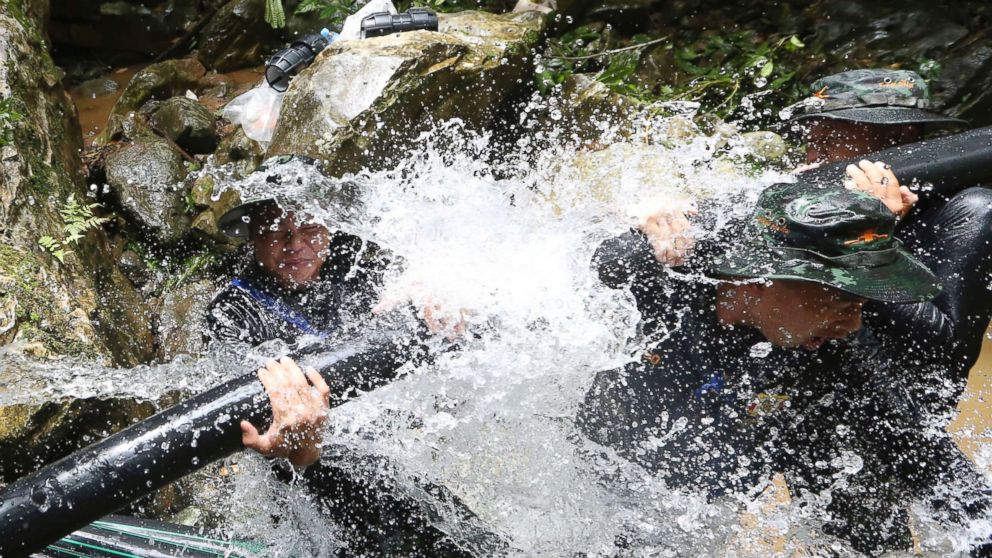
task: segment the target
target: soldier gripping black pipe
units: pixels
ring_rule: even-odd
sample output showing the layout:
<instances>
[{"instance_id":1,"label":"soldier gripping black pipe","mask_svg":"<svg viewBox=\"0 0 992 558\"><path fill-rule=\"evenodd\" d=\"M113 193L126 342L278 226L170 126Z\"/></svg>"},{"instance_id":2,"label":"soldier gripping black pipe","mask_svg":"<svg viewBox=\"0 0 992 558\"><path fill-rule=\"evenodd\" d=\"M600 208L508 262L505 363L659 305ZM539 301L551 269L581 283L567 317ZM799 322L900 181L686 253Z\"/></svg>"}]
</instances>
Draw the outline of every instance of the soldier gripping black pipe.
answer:
<instances>
[{"instance_id":1,"label":"soldier gripping black pipe","mask_svg":"<svg viewBox=\"0 0 992 558\"><path fill-rule=\"evenodd\" d=\"M847 168L847 190L836 185L778 185L764 192L753 215L744 226L729 229L719 243L700 245L687 257L690 245L685 214L660 212L645 221L640 230L603 244L595 256L601 279L610 287L631 289L642 315L641 329L648 341L641 361L597 376L577 421L590 437L662 476L678 487L701 490L714 497L751 490L775 472L784 472L794 494L829 495L824 532L847 539L855 549L872 555L911 547L906 506L921 499L951 520L959 521L988 512L990 494L982 478L947 436L924 427L947 398L935 405L918 397L925 376L956 382L976 358L980 336L989 323L988 264L992 230L987 190L971 189L956 193L945 181L915 209L919 196L901 184L887 163L863 161ZM810 162L827 163L916 139L923 126L959 122L921 110L927 95L921 80L907 72L865 71L833 76L816 85L817 99L832 91L829 104L814 102ZM716 279L714 283L693 282L665 272L668 265L683 266ZM853 137L842 134L848 121L866 113L876 120ZM910 230L913 235L920 257L915 257L896 240ZM924 366L910 364L924 354L932 356ZM934 266L934 276L921 259Z\"/></svg>"}]
</instances>

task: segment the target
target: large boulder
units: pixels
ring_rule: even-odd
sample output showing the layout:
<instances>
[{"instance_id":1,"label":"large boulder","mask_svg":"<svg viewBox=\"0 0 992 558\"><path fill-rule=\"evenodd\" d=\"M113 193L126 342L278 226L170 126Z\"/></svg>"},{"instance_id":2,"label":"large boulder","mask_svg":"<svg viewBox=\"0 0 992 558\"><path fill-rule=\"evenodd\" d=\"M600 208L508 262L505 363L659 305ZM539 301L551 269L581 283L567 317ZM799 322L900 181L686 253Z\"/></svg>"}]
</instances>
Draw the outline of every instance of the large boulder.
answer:
<instances>
[{"instance_id":1,"label":"large boulder","mask_svg":"<svg viewBox=\"0 0 992 558\"><path fill-rule=\"evenodd\" d=\"M178 95L182 95L188 90L196 87L198 81L207 71L196 59L177 59L150 65L134 75L115 104L104 130L96 137L94 145L103 145L119 137L122 132L124 124L130 114L137 110L150 100L165 100Z\"/></svg>"},{"instance_id":2,"label":"large boulder","mask_svg":"<svg viewBox=\"0 0 992 558\"><path fill-rule=\"evenodd\" d=\"M162 243L169 243L180 239L185 232L188 224L184 210L184 190L182 182L186 175L186 169L181 155L164 139L148 137L127 146L108 157L106 161L106 178L116 202L126 213L131 221L138 225L142 230Z\"/></svg>"},{"instance_id":3,"label":"large boulder","mask_svg":"<svg viewBox=\"0 0 992 558\"><path fill-rule=\"evenodd\" d=\"M0 73L0 218L0 307L4 308L3 341L19 340L18 346L33 346L42 354L61 353L131 365L148 360L154 347L145 304L116 267L103 231L95 223L84 227L81 238L74 238L68 230L78 218L64 214L69 208L89 205L80 162L81 136L75 110L60 81L61 76L45 47L40 24L21 1L12 1L0 13ZM47 237L49 250L38 242Z\"/></svg>"},{"instance_id":4,"label":"large boulder","mask_svg":"<svg viewBox=\"0 0 992 558\"><path fill-rule=\"evenodd\" d=\"M470 11L441 15L440 32L416 31L372 39L339 41L327 48L310 67L293 80L284 99L280 119L267 154L301 154L325 160L329 171L343 173L388 165L414 138L437 122L457 118L471 128L485 129L493 125L502 109L521 94L522 83L529 83L531 68L527 61L546 23L542 14L535 12L501 15Z\"/></svg>"}]
</instances>

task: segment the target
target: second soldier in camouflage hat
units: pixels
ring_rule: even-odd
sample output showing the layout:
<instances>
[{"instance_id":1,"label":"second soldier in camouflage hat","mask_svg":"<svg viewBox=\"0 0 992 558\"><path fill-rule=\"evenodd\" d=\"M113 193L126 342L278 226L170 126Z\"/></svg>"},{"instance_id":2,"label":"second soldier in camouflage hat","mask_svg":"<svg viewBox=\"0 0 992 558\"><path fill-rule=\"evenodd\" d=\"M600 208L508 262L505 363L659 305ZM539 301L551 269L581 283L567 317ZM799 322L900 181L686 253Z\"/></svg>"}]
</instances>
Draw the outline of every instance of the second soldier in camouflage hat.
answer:
<instances>
[{"instance_id":1,"label":"second soldier in camouflage hat","mask_svg":"<svg viewBox=\"0 0 992 558\"><path fill-rule=\"evenodd\" d=\"M878 69L862 69L848 71L828 76L816 81L812 86L813 95L786 110L791 113L791 121L821 118L885 125L920 124L932 129L958 128L968 125L965 121L931 111L932 102L929 87L919 74L906 70Z\"/></svg>"},{"instance_id":2,"label":"second soldier in camouflage hat","mask_svg":"<svg viewBox=\"0 0 992 558\"><path fill-rule=\"evenodd\" d=\"M927 267L911 255L892 235L898 218L879 198L863 192L839 188L824 188L794 183L774 185L763 192L745 232L746 240L736 245L715 267L714 271L725 276L791 280L823 284L865 299L894 303L929 301L940 292L939 282Z\"/></svg>"}]
</instances>

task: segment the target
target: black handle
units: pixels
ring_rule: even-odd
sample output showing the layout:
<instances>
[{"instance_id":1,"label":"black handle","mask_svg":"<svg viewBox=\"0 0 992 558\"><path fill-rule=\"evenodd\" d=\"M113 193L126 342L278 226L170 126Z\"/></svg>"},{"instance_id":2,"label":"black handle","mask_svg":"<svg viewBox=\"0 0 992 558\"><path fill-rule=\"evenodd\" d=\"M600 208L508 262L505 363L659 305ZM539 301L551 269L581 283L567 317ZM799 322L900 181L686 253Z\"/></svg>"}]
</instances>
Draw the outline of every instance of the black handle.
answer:
<instances>
[{"instance_id":1,"label":"black handle","mask_svg":"<svg viewBox=\"0 0 992 558\"><path fill-rule=\"evenodd\" d=\"M437 31L439 22L436 13L426 8L411 8L406 12L394 15L387 12L374 13L363 18L361 27L363 38L377 37L399 32L418 30L426 30Z\"/></svg>"},{"instance_id":2,"label":"black handle","mask_svg":"<svg viewBox=\"0 0 992 558\"><path fill-rule=\"evenodd\" d=\"M266 63L265 74L266 80L270 87L278 91L282 92L287 90L291 78L302 69L311 64L317 55L331 43L323 34L310 34L302 37L293 42L290 46L273 54Z\"/></svg>"}]
</instances>

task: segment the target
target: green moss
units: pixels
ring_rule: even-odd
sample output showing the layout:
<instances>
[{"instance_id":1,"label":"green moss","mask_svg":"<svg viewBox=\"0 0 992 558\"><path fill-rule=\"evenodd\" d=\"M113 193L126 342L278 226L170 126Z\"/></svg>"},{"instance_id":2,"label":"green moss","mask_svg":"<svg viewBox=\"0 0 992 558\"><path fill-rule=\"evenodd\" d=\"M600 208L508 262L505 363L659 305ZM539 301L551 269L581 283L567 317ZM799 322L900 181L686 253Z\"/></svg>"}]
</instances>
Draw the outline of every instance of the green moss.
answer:
<instances>
[{"instance_id":1,"label":"green moss","mask_svg":"<svg viewBox=\"0 0 992 558\"><path fill-rule=\"evenodd\" d=\"M28 341L38 341L54 353L78 356L97 356L92 346L84 343L72 335L68 317L50 296L50 290L39 277L39 269L43 266L36 254L18 250L8 245L0 245L0 275L7 279L0 285L0 296L13 295L17 300L16 316L19 336Z\"/></svg>"}]
</instances>

